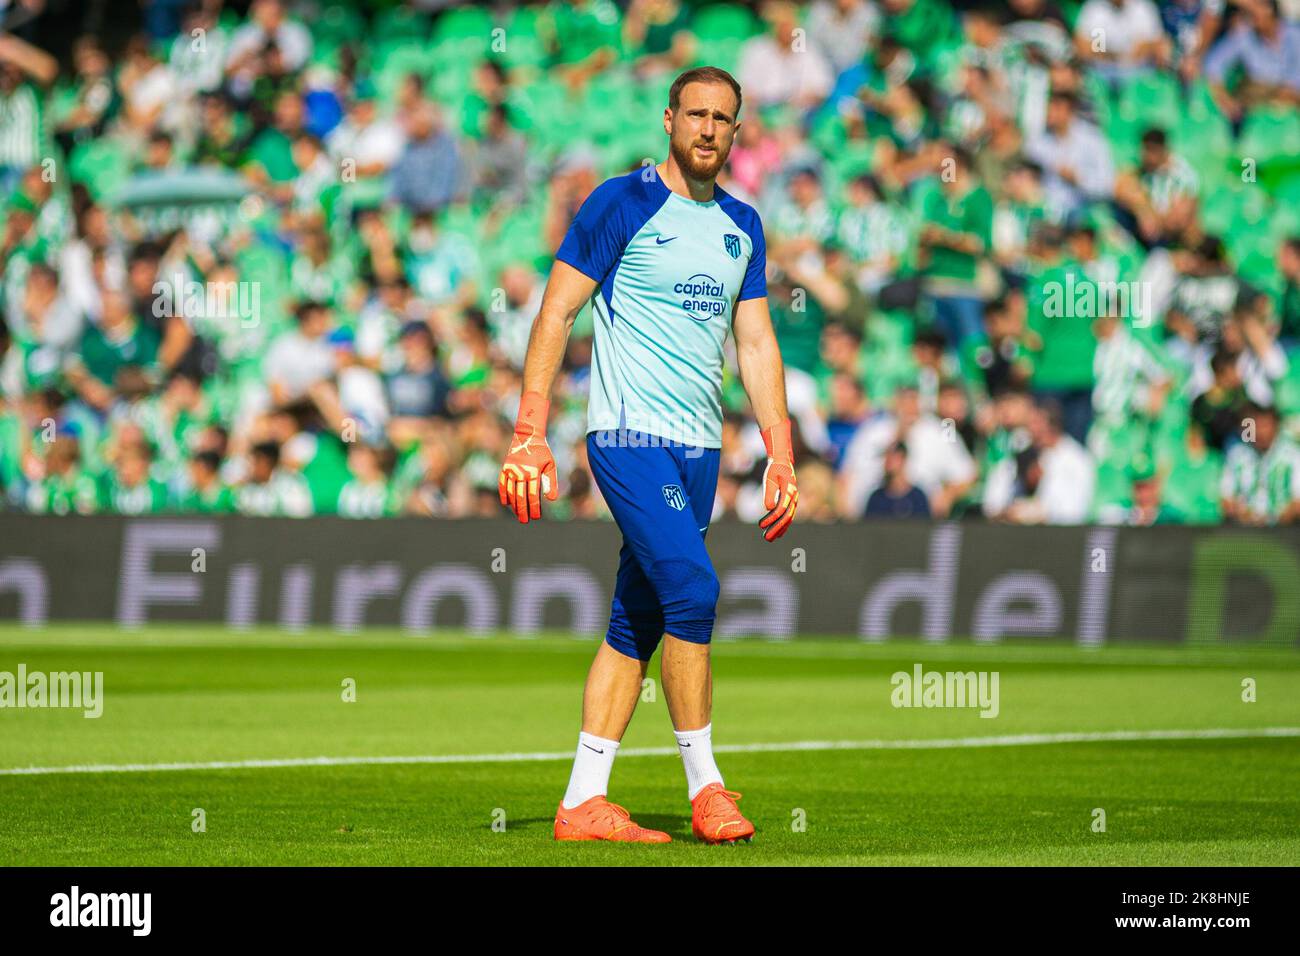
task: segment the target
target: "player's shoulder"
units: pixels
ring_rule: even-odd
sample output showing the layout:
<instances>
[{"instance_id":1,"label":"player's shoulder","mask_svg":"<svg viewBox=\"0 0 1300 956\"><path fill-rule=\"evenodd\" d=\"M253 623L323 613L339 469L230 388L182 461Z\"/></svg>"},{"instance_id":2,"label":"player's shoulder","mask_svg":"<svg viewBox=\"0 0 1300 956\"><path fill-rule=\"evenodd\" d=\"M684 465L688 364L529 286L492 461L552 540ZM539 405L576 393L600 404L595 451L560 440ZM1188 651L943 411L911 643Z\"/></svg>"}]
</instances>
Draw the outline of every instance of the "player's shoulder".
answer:
<instances>
[{"instance_id":1,"label":"player's shoulder","mask_svg":"<svg viewBox=\"0 0 1300 956\"><path fill-rule=\"evenodd\" d=\"M754 206L730 193L718 185L715 185L715 199L720 207L736 224L740 228L749 234L753 238L762 238L762 224L760 215Z\"/></svg>"},{"instance_id":2,"label":"player's shoulder","mask_svg":"<svg viewBox=\"0 0 1300 956\"><path fill-rule=\"evenodd\" d=\"M612 230L629 238L657 212L667 198L666 190L659 186L653 177L643 177L639 169L607 179L595 188L584 201L577 217L577 225L589 229Z\"/></svg>"},{"instance_id":3,"label":"player's shoulder","mask_svg":"<svg viewBox=\"0 0 1300 956\"><path fill-rule=\"evenodd\" d=\"M602 207L612 209L630 205L634 208L661 205L666 198L665 190L658 186L657 178L653 175L643 175L643 170L639 168L626 173L608 178L593 190L587 201L592 202Z\"/></svg>"}]
</instances>

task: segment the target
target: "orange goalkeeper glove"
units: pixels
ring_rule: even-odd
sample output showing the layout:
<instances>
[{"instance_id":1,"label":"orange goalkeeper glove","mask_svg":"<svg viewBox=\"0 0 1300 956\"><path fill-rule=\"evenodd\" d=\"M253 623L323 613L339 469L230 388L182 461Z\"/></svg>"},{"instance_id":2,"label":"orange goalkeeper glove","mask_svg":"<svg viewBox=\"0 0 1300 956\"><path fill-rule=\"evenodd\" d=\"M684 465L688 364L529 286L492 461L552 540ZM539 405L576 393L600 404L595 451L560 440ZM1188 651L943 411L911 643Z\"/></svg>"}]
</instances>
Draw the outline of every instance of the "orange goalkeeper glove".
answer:
<instances>
[{"instance_id":1,"label":"orange goalkeeper glove","mask_svg":"<svg viewBox=\"0 0 1300 956\"><path fill-rule=\"evenodd\" d=\"M549 401L538 392L527 392L522 395L518 416L510 446L499 476L499 494L501 503L513 510L521 524L541 517L540 499L543 492L550 501L558 499L558 486L555 461L546 439L546 429Z\"/></svg>"},{"instance_id":2,"label":"orange goalkeeper glove","mask_svg":"<svg viewBox=\"0 0 1300 956\"><path fill-rule=\"evenodd\" d=\"M790 420L787 419L761 432L768 456L768 461L764 474L764 505L769 512L759 523L760 529L766 529L764 535L766 540L773 541L782 536L793 520L798 502L798 492L794 470Z\"/></svg>"}]
</instances>

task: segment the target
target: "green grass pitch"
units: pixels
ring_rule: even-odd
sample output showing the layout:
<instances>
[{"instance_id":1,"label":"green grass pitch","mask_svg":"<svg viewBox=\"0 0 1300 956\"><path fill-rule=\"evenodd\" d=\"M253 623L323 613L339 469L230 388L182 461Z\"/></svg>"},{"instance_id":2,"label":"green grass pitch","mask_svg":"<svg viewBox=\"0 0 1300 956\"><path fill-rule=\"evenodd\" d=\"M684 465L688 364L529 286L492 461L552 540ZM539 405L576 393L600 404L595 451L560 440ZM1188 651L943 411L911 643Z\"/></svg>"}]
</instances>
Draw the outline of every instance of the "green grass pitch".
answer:
<instances>
[{"instance_id":1,"label":"green grass pitch","mask_svg":"<svg viewBox=\"0 0 1300 956\"><path fill-rule=\"evenodd\" d=\"M519 755L505 760L0 775L0 865L817 864L1131 864L1300 864L1300 738L1292 736L1023 743L1018 737L1078 732L1229 731L1300 727L1300 655L1291 649L1195 648L1079 649L1060 645L823 641L719 641L715 646L714 741L721 748L814 741L949 741L930 748L774 749L719 753L719 765L759 829L753 844L708 848L691 840L683 773L675 753L619 756L610 791L641 823L670 831L671 846L555 844L550 829L578 731L581 688L596 639L432 636L377 632L348 636L158 626L132 633L97 624L29 630L1 625L0 671L103 671L105 711L97 721L70 710L0 709L0 769L350 757ZM920 662L929 670L998 671L1001 713L989 720L972 710L893 708L889 675ZM623 748L673 748L662 691L639 705ZM958 746L970 737L1012 737L998 746ZM1242 702L1243 679L1256 681L1257 701ZM206 832L191 828L195 808L205 811ZM345 680L355 680L356 701L343 701ZM1105 832L1093 832L1097 808L1105 812Z\"/></svg>"}]
</instances>

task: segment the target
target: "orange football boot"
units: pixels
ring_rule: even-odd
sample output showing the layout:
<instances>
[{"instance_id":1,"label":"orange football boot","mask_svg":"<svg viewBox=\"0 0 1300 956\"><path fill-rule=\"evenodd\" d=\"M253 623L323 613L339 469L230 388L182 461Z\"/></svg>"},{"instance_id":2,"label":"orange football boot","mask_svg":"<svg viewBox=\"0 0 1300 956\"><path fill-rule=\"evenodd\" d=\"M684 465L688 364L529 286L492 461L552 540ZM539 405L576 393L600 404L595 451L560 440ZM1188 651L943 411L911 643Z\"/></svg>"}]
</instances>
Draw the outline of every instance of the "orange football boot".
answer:
<instances>
[{"instance_id":1,"label":"orange football boot","mask_svg":"<svg viewBox=\"0 0 1300 956\"><path fill-rule=\"evenodd\" d=\"M726 790L721 783L711 783L701 790L692 801L692 829L696 838L709 844L732 843L742 840L749 841L755 833L754 825L741 814L735 801L741 797L739 793Z\"/></svg>"},{"instance_id":2,"label":"orange football boot","mask_svg":"<svg viewBox=\"0 0 1300 956\"><path fill-rule=\"evenodd\" d=\"M643 828L630 819L630 815L626 809L610 802L602 795L596 795L574 808L566 810L561 803L557 811L554 828L555 839L560 841L605 840L616 842L655 843L671 843L671 837L664 832Z\"/></svg>"}]
</instances>

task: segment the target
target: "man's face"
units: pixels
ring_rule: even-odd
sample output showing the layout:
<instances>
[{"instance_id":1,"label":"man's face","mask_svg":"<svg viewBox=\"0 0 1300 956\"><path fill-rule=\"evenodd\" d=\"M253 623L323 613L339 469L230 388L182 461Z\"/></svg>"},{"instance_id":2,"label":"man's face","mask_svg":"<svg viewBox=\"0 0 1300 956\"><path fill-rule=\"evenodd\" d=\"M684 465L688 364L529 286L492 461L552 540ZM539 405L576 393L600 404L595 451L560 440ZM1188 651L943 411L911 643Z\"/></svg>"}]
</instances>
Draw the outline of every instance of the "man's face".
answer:
<instances>
[{"instance_id":1,"label":"man's face","mask_svg":"<svg viewBox=\"0 0 1300 956\"><path fill-rule=\"evenodd\" d=\"M913 388L901 388L895 393L894 406L895 416L902 423L910 424L920 417L919 393Z\"/></svg>"},{"instance_id":2,"label":"man's face","mask_svg":"<svg viewBox=\"0 0 1300 956\"><path fill-rule=\"evenodd\" d=\"M1007 393L996 400L995 407L996 416L999 427L1005 430L1010 430L1022 427L1026 421L1028 408L1026 399L1017 393Z\"/></svg>"},{"instance_id":3,"label":"man's face","mask_svg":"<svg viewBox=\"0 0 1300 956\"><path fill-rule=\"evenodd\" d=\"M730 87L722 83L697 83L689 83L681 92L677 111L665 110L664 127L670 138L670 150L677 163L689 178L700 182L715 179L728 157L738 128L736 98Z\"/></svg>"},{"instance_id":4,"label":"man's face","mask_svg":"<svg viewBox=\"0 0 1300 956\"><path fill-rule=\"evenodd\" d=\"M194 485L201 488L207 488L216 477L216 473L210 468L206 462L198 461L192 461L190 467L190 473L191 479Z\"/></svg>"},{"instance_id":5,"label":"man's face","mask_svg":"<svg viewBox=\"0 0 1300 956\"><path fill-rule=\"evenodd\" d=\"M1257 448L1263 451L1269 450L1272 446L1277 434L1277 419L1271 414L1261 414L1256 417L1256 432L1255 436Z\"/></svg>"},{"instance_id":6,"label":"man's face","mask_svg":"<svg viewBox=\"0 0 1300 956\"><path fill-rule=\"evenodd\" d=\"M1167 157L1167 147L1156 143L1145 143L1141 146L1140 157L1140 162L1143 169L1147 171L1155 171L1162 167Z\"/></svg>"},{"instance_id":7,"label":"man's face","mask_svg":"<svg viewBox=\"0 0 1300 956\"><path fill-rule=\"evenodd\" d=\"M282 23L284 18L284 12L278 0L259 0L252 12L253 18L266 33L274 33Z\"/></svg>"},{"instance_id":8,"label":"man's face","mask_svg":"<svg viewBox=\"0 0 1300 956\"><path fill-rule=\"evenodd\" d=\"M295 132L302 126L303 110L302 101L296 94L286 93L276 100L274 109L275 119L275 124L282 132Z\"/></svg>"},{"instance_id":9,"label":"man's face","mask_svg":"<svg viewBox=\"0 0 1300 956\"><path fill-rule=\"evenodd\" d=\"M805 208L813 204L819 198L820 190L820 185L815 175L809 172L805 171L795 175L791 181L789 190L792 199L800 206Z\"/></svg>"},{"instance_id":10,"label":"man's face","mask_svg":"<svg viewBox=\"0 0 1300 956\"><path fill-rule=\"evenodd\" d=\"M255 483L261 484L270 480L273 472L273 463L269 458L261 454L255 453L250 456L249 465L249 478Z\"/></svg>"},{"instance_id":11,"label":"man's face","mask_svg":"<svg viewBox=\"0 0 1300 956\"><path fill-rule=\"evenodd\" d=\"M1144 479L1133 483L1132 492L1134 504L1140 508L1151 509L1158 507L1160 497L1158 483L1153 479Z\"/></svg>"},{"instance_id":12,"label":"man's face","mask_svg":"<svg viewBox=\"0 0 1300 956\"><path fill-rule=\"evenodd\" d=\"M324 309L313 309L305 315L301 324L301 331L305 337L313 339L318 338L326 333L330 327L330 313Z\"/></svg>"},{"instance_id":13,"label":"man's face","mask_svg":"<svg viewBox=\"0 0 1300 956\"><path fill-rule=\"evenodd\" d=\"M118 470L121 481L128 486L134 486L142 483L147 478L148 468L148 460L138 453L132 452L121 456Z\"/></svg>"},{"instance_id":14,"label":"man's face","mask_svg":"<svg viewBox=\"0 0 1300 956\"><path fill-rule=\"evenodd\" d=\"M1256 2L1250 4L1247 9L1254 32L1263 35L1271 35L1275 24L1275 20L1271 6L1265 2Z\"/></svg>"},{"instance_id":15,"label":"man's face","mask_svg":"<svg viewBox=\"0 0 1300 956\"><path fill-rule=\"evenodd\" d=\"M905 471L906 465L906 456L901 450L894 448L890 448L886 453L884 457L883 465L885 472L891 476L901 474Z\"/></svg>"},{"instance_id":16,"label":"man's face","mask_svg":"<svg viewBox=\"0 0 1300 956\"><path fill-rule=\"evenodd\" d=\"M944 388L939 391L937 402L937 412L941 419L950 419L957 423L966 420L969 410L965 394L961 389L949 388Z\"/></svg>"},{"instance_id":17,"label":"man's face","mask_svg":"<svg viewBox=\"0 0 1300 956\"><path fill-rule=\"evenodd\" d=\"M1072 117L1073 110L1069 101L1061 97L1053 97L1049 101L1046 119L1048 126L1054 130L1060 132L1065 130L1069 127Z\"/></svg>"}]
</instances>

